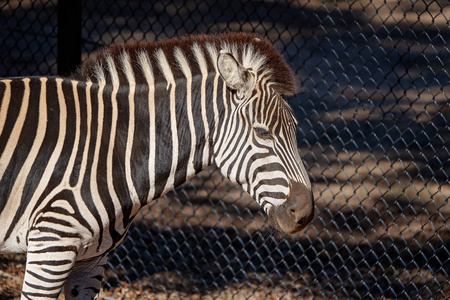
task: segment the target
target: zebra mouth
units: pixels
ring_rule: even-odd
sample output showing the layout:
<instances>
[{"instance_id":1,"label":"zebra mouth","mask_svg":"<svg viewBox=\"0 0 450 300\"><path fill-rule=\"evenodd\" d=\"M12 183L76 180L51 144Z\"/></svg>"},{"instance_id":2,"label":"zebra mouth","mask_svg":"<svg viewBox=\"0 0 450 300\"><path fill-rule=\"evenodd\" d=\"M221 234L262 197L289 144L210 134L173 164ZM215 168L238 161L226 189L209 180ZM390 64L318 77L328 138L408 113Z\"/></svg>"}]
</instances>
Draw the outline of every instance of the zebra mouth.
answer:
<instances>
[{"instance_id":1,"label":"zebra mouth","mask_svg":"<svg viewBox=\"0 0 450 300\"><path fill-rule=\"evenodd\" d=\"M309 190L304 185L299 183L296 183L292 185L291 193L282 205L272 205L266 210L268 217L268 222L271 227L286 234L293 234L297 233L306 227L312 220L314 216L314 206L313 197Z\"/></svg>"},{"instance_id":2,"label":"zebra mouth","mask_svg":"<svg viewBox=\"0 0 450 300\"><path fill-rule=\"evenodd\" d=\"M268 224L273 228L283 233L288 234L295 234L303 230L313 219L313 215L303 218L297 221L290 218L283 207L273 207L269 210L268 219Z\"/></svg>"}]
</instances>

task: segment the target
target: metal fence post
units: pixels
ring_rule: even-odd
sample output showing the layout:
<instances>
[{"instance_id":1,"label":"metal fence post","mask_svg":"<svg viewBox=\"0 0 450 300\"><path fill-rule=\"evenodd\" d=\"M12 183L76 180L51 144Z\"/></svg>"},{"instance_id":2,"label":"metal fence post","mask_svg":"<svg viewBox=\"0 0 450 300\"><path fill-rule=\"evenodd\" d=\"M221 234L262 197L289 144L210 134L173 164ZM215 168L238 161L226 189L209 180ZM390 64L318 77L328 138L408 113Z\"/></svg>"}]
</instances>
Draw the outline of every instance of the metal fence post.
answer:
<instances>
[{"instance_id":1,"label":"metal fence post","mask_svg":"<svg viewBox=\"0 0 450 300\"><path fill-rule=\"evenodd\" d=\"M57 71L58 75L65 76L70 75L81 62L81 34L82 26L81 22L82 10L82 0L59 0L57 6L58 23L57 42Z\"/></svg>"}]
</instances>

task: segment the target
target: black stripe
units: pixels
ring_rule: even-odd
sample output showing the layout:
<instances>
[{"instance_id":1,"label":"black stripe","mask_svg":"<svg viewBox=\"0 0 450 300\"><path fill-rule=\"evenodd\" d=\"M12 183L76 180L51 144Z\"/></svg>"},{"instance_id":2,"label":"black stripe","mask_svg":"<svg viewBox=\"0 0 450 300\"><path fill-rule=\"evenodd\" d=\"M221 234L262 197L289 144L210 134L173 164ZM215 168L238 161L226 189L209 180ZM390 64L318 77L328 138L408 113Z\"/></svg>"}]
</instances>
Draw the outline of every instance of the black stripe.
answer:
<instances>
[{"instance_id":1,"label":"black stripe","mask_svg":"<svg viewBox=\"0 0 450 300\"><path fill-rule=\"evenodd\" d=\"M28 242L43 242L58 241L61 239L59 238L58 238L50 236L45 236L43 237L34 238L30 238L29 237Z\"/></svg>"},{"instance_id":2,"label":"black stripe","mask_svg":"<svg viewBox=\"0 0 450 300\"><path fill-rule=\"evenodd\" d=\"M49 216L44 217L40 217L38 221L39 223L44 222L49 223L53 223L56 225L61 225L67 227L72 227L72 223L69 222L62 219L64 217L63 215L59 217L61 218L52 217L47 217Z\"/></svg>"},{"instance_id":3,"label":"black stripe","mask_svg":"<svg viewBox=\"0 0 450 300\"><path fill-rule=\"evenodd\" d=\"M172 163L172 156L173 150L172 139L172 135L170 127L170 91L173 87L171 84L168 90L166 83L159 83L156 85L155 96L155 104L156 116L155 123L156 141L149 141L157 144L156 145L155 174L156 175L155 186L155 198L158 198L161 194L167 182L169 176Z\"/></svg>"},{"instance_id":4,"label":"black stripe","mask_svg":"<svg viewBox=\"0 0 450 300\"><path fill-rule=\"evenodd\" d=\"M242 171L244 164L244 158L247 157L248 153L252 150L252 146L248 144L245 150L246 151L242 151L242 156L241 156L239 161L237 162L239 163L238 168L237 167L238 172L242 173ZM240 176L236 176L237 181L236 183L240 185L243 183L239 180ZM248 183L249 182L249 178L248 177L244 177L246 182ZM252 161L248 161L248 165L251 165ZM249 192L249 190L246 191Z\"/></svg>"},{"instance_id":5,"label":"black stripe","mask_svg":"<svg viewBox=\"0 0 450 300\"><path fill-rule=\"evenodd\" d=\"M72 268L66 269L68 270L60 271L55 271L48 269L44 267L42 267L41 270L51 275L57 276L59 275L63 275L71 272L72 270Z\"/></svg>"},{"instance_id":6,"label":"black stripe","mask_svg":"<svg viewBox=\"0 0 450 300\"><path fill-rule=\"evenodd\" d=\"M223 86L218 90L218 97L217 104L221 106L219 106L219 115L221 118L219 122L220 125L218 129L218 133L217 137L218 139L222 135L221 139L215 142L218 143L217 149L223 150L225 146L224 144L227 137L227 134L231 127L231 122L229 122L231 116L232 110L230 96L231 98L231 92L227 91L225 96L222 100L223 90L222 92ZM227 110L226 112L225 102L227 105ZM221 81L223 80L218 80Z\"/></svg>"},{"instance_id":7,"label":"black stripe","mask_svg":"<svg viewBox=\"0 0 450 300\"><path fill-rule=\"evenodd\" d=\"M196 134L195 148L194 157L194 168L196 173L200 172L202 168L203 155L205 140L205 127L203 121L202 115L201 100L201 84L202 76L195 76L192 85L192 106L194 126Z\"/></svg>"},{"instance_id":8,"label":"black stripe","mask_svg":"<svg viewBox=\"0 0 450 300\"><path fill-rule=\"evenodd\" d=\"M36 278L42 281L50 283L56 283L61 282L63 283L69 277L69 273L67 276L61 278L55 279L53 279L47 278L36 273L28 269L27 268L26 272Z\"/></svg>"},{"instance_id":9,"label":"black stripe","mask_svg":"<svg viewBox=\"0 0 450 300\"><path fill-rule=\"evenodd\" d=\"M261 198L268 197L278 199L286 199L287 197L287 195L281 192L273 192L265 191L261 193L258 196L259 199L257 199L259 203Z\"/></svg>"},{"instance_id":10,"label":"black stripe","mask_svg":"<svg viewBox=\"0 0 450 300\"><path fill-rule=\"evenodd\" d=\"M71 260L41 260L37 261L27 261L27 264L41 265L54 266L59 266L64 265L71 264L74 262Z\"/></svg>"},{"instance_id":11,"label":"black stripe","mask_svg":"<svg viewBox=\"0 0 450 300\"><path fill-rule=\"evenodd\" d=\"M150 149L149 144L149 134L150 128L148 95L149 91L148 85L137 85L135 93L135 128L133 140L133 145L131 155L131 167L133 183L138 193L142 205L147 204L147 196L150 190L148 166L149 154Z\"/></svg>"},{"instance_id":12,"label":"black stripe","mask_svg":"<svg viewBox=\"0 0 450 300\"><path fill-rule=\"evenodd\" d=\"M48 287L40 285L36 285L29 282L30 281L25 281L25 284L32 288L43 291L48 291L57 289L61 289L61 286L52 287Z\"/></svg>"},{"instance_id":13,"label":"black stripe","mask_svg":"<svg viewBox=\"0 0 450 300\"><path fill-rule=\"evenodd\" d=\"M79 101L80 113L80 137L78 145L74 145L74 147L77 147L77 153L73 170L70 179L70 185L75 186L79 179L80 172L80 168L82 164L82 161L84 152L84 148L86 144L88 127L87 129L87 118L86 91L87 87L85 83L78 83L77 88Z\"/></svg>"},{"instance_id":14,"label":"black stripe","mask_svg":"<svg viewBox=\"0 0 450 300\"><path fill-rule=\"evenodd\" d=\"M174 183L174 187L181 185L186 181L187 175L188 157L189 159L191 147L195 147L192 142L187 109L187 101L186 97L187 93L187 79L177 79L176 86L176 116L178 144L178 156L177 169L175 174ZM200 110L197 115L193 114L194 124L199 117L201 118ZM195 101L194 95L192 95L193 104L201 101ZM197 134L202 134L196 129L195 129ZM197 113L197 112L193 107L193 111ZM195 90L194 88L192 94L194 94Z\"/></svg>"},{"instance_id":15,"label":"black stripe","mask_svg":"<svg viewBox=\"0 0 450 300\"><path fill-rule=\"evenodd\" d=\"M214 152L213 145L213 138L215 125L216 119L215 121L214 106L213 101L217 101L217 99L212 99L214 88L214 86L215 72L210 72L206 84L206 110L207 118L209 126L209 138L210 139L205 142L209 144L209 160L208 164L210 164L214 162L212 161L213 155L213 150Z\"/></svg>"},{"instance_id":16,"label":"black stripe","mask_svg":"<svg viewBox=\"0 0 450 300\"><path fill-rule=\"evenodd\" d=\"M35 299L35 297L53 298L57 299L59 295L59 291L58 293L51 294L33 293L22 292L22 295L28 299L33 300L31 299Z\"/></svg>"},{"instance_id":17,"label":"black stripe","mask_svg":"<svg viewBox=\"0 0 450 300\"><path fill-rule=\"evenodd\" d=\"M6 92L7 83L2 81L0 81L0 107L4 104L3 102L3 98ZM9 86L9 83L8 84Z\"/></svg>"},{"instance_id":18,"label":"black stripe","mask_svg":"<svg viewBox=\"0 0 450 300\"><path fill-rule=\"evenodd\" d=\"M254 170L253 174L249 174L250 164L247 168L246 173L246 175L248 175L250 179L251 176L251 182L253 182L255 181L258 174L258 173L262 172L266 173L270 172L279 171L283 172L284 170L284 166L277 162L274 162L272 163L259 166L255 169ZM251 160L254 161L255 159Z\"/></svg>"},{"instance_id":19,"label":"black stripe","mask_svg":"<svg viewBox=\"0 0 450 300\"><path fill-rule=\"evenodd\" d=\"M72 252L76 253L78 252L76 247L74 246L48 246L50 247L46 247L39 250L31 251L26 252L29 253L37 253L35 254L43 253L56 252L54 253L67 252Z\"/></svg>"},{"instance_id":20,"label":"black stripe","mask_svg":"<svg viewBox=\"0 0 450 300\"><path fill-rule=\"evenodd\" d=\"M37 230L41 233L40 234L46 233L50 233L55 234L61 237L62 238L81 238L81 235L78 233L70 233L65 231L61 231L54 228L44 226L40 226L34 227L34 226L30 228L30 231Z\"/></svg>"}]
</instances>

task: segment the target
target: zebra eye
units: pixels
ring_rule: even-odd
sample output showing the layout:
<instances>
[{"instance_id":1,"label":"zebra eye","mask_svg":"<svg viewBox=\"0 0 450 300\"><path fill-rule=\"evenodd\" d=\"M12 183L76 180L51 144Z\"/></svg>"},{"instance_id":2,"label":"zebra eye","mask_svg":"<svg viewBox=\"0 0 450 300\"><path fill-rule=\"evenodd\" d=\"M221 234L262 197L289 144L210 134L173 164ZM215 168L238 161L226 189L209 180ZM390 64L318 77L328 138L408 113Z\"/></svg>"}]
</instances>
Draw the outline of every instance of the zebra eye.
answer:
<instances>
[{"instance_id":1,"label":"zebra eye","mask_svg":"<svg viewBox=\"0 0 450 300\"><path fill-rule=\"evenodd\" d=\"M263 139L273 139L272 135L269 133L267 129L260 127L254 127L255 132L258 136L259 137Z\"/></svg>"}]
</instances>

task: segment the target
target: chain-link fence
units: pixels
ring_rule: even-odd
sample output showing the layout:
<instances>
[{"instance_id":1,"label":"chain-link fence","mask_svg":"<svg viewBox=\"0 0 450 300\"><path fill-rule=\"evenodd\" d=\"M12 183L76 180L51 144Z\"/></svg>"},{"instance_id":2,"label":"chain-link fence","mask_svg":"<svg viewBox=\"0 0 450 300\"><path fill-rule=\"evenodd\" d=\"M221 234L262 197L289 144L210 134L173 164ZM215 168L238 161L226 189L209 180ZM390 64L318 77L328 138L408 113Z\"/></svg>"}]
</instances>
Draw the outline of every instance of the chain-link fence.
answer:
<instances>
[{"instance_id":1,"label":"chain-link fence","mask_svg":"<svg viewBox=\"0 0 450 300\"><path fill-rule=\"evenodd\" d=\"M256 32L270 39L283 54L295 72L299 92L289 100L299 121L299 149L312 180L316 206L316 218L302 235L277 237L268 228L263 214L253 200L222 178L215 169L206 170L182 187L154 202L140 213L123 244L111 254L103 293L104 297L141 298L270 299L328 298L347 299L444 299L450 297L450 244L449 240L450 192L450 101L450 6L446 0L407 1L377 0L337 1L219 1L215 0L197 1L87 1L82 1L82 44L83 56L106 45L131 41L156 40L179 35L228 31L245 31ZM16 1L0 1L0 76L53 75L57 72L57 1Z\"/></svg>"}]
</instances>

